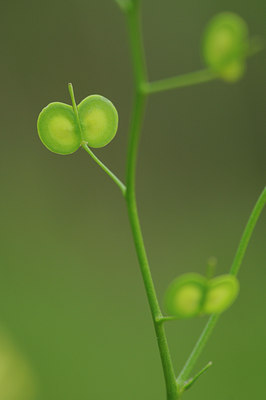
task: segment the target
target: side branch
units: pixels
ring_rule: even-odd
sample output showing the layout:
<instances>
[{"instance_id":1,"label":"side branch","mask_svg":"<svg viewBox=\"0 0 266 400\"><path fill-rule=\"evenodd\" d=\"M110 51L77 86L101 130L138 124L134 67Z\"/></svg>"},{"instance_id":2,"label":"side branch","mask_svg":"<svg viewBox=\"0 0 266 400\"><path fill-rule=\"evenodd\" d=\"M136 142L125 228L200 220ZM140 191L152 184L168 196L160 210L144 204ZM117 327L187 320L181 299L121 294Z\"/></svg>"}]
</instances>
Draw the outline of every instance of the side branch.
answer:
<instances>
[{"instance_id":1,"label":"side branch","mask_svg":"<svg viewBox=\"0 0 266 400\"><path fill-rule=\"evenodd\" d=\"M124 197L125 197L126 193L126 187L114 173L96 156L88 146L86 143L82 143L82 147L102 169L105 173L106 172L109 177L114 181L121 191Z\"/></svg>"},{"instance_id":2,"label":"side branch","mask_svg":"<svg viewBox=\"0 0 266 400\"><path fill-rule=\"evenodd\" d=\"M256 224L259 217L266 203L266 187L265 187L260 196L253 210L246 226L238 247L232 266L230 272L230 274L235 275L237 275L241 266L242 261L244 256L249 242Z\"/></svg>"},{"instance_id":3,"label":"side branch","mask_svg":"<svg viewBox=\"0 0 266 400\"><path fill-rule=\"evenodd\" d=\"M261 214L266 203L266 188L264 188L255 205L250 216L245 229L241 238L231 270L230 269L230 274L234 275L238 274L239 270L249 242L259 217ZM178 377L177 381L179 390L182 390L184 383L188 377L192 370L202 351L219 319L219 314L213 314L209 319L202 333L190 355L183 369Z\"/></svg>"},{"instance_id":4,"label":"side branch","mask_svg":"<svg viewBox=\"0 0 266 400\"><path fill-rule=\"evenodd\" d=\"M149 94L161 92L194 85L204 83L215 79L218 77L214 73L207 69L203 69L198 71L186 74L180 75L174 77L156 81L152 82L148 82L142 85L142 89L144 93Z\"/></svg>"}]
</instances>

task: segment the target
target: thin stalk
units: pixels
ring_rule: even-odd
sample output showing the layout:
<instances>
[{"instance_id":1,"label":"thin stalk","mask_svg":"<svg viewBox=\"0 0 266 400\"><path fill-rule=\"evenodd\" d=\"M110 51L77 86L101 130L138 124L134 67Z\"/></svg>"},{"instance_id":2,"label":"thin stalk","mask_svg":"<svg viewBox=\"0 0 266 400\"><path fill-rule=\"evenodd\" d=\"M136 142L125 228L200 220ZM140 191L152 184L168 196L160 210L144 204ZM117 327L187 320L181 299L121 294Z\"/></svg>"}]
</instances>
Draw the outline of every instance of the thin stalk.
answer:
<instances>
[{"instance_id":1,"label":"thin stalk","mask_svg":"<svg viewBox=\"0 0 266 400\"><path fill-rule=\"evenodd\" d=\"M183 389L183 386L185 382L188 378L193 368L201 353L211 334L219 318L219 314L213 314L209 319L195 346L188 359L183 369L177 379L177 383L180 391L184 390Z\"/></svg>"},{"instance_id":2,"label":"thin stalk","mask_svg":"<svg viewBox=\"0 0 266 400\"><path fill-rule=\"evenodd\" d=\"M158 323L162 323L175 320L178 320L178 317L176 316L162 316L158 318L157 321Z\"/></svg>"},{"instance_id":3,"label":"thin stalk","mask_svg":"<svg viewBox=\"0 0 266 400\"><path fill-rule=\"evenodd\" d=\"M126 191L126 187L116 175L99 159L92 151L88 146L87 143L83 142L81 145L83 148L92 158L103 170L103 171L107 173L112 180L114 181L121 191L124 197L125 197Z\"/></svg>"},{"instance_id":4,"label":"thin stalk","mask_svg":"<svg viewBox=\"0 0 266 400\"><path fill-rule=\"evenodd\" d=\"M76 117L80 130L81 132L81 127L79 118L78 111L75 98L74 89L72 83L68 83L68 88L70 96L72 102L72 106L74 111L74 113Z\"/></svg>"},{"instance_id":5,"label":"thin stalk","mask_svg":"<svg viewBox=\"0 0 266 400\"><path fill-rule=\"evenodd\" d=\"M165 379L167 396L167 400L177 400L178 396L173 366L163 324L158 321L162 316L151 273L140 224L137 207L135 190L137 157L139 141L146 100L146 96L141 90L141 86L146 80L146 70L143 52L142 40L139 23L139 2L136 2L127 15L130 42L130 46L133 63L133 67L135 87L134 105L131 123L128 149L126 183L126 199L128 214L141 272L149 304L156 334Z\"/></svg>"},{"instance_id":6,"label":"thin stalk","mask_svg":"<svg viewBox=\"0 0 266 400\"><path fill-rule=\"evenodd\" d=\"M139 15L140 11L140 1L135 1L130 10L126 13L129 38L130 49L133 66L133 73L135 88L138 92L140 89L142 84L144 84L147 80L147 73L142 36L141 32L140 19Z\"/></svg>"},{"instance_id":7,"label":"thin stalk","mask_svg":"<svg viewBox=\"0 0 266 400\"><path fill-rule=\"evenodd\" d=\"M251 237L257 221L266 203L266 187L265 187L260 196L253 210L246 226L238 247L230 272L230 274L235 275L235 277L238 273L241 266L242 261L246 251L249 241Z\"/></svg>"},{"instance_id":8,"label":"thin stalk","mask_svg":"<svg viewBox=\"0 0 266 400\"><path fill-rule=\"evenodd\" d=\"M266 203L266 188L264 188L255 205L249 218L241 239L231 268L230 273L231 274L236 276L238 273L244 256L251 237L259 217ZM184 367L178 377L177 382L180 390L182 386L188 377L200 355L212 332L219 319L219 315L214 313L209 319L202 333L190 355Z\"/></svg>"},{"instance_id":9,"label":"thin stalk","mask_svg":"<svg viewBox=\"0 0 266 400\"><path fill-rule=\"evenodd\" d=\"M217 77L213 72L207 69L196 71L191 73L180 75L173 77L165 79L152 82L143 83L142 88L143 92L147 94L157 93L182 87L192 86L192 85L204 83L216 79Z\"/></svg>"}]
</instances>

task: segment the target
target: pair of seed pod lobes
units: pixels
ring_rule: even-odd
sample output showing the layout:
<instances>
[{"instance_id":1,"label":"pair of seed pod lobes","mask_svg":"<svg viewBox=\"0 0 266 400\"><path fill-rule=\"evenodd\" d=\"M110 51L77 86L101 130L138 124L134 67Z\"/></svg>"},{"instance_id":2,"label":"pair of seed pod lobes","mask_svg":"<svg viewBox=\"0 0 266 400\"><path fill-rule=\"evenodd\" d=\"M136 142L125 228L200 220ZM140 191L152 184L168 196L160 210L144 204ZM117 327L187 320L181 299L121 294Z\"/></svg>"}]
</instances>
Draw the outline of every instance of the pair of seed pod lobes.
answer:
<instances>
[{"instance_id":1,"label":"pair of seed pod lobes","mask_svg":"<svg viewBox=\"0 0 266 400\"><path fill-rule=\"evenodd\" d=\"M169 315L179 318L189 318L206 314L220 314L230 307L237 297L239 290L239 283L236 277L231 275L222 275L212 279L208 279L200 274L192 273L188 274L185 274L177 278L172 282L167 290L165 297L165 309Z\"/></svg>"},{"instance_id":2,"label":"pair of seed pod lobes","mask_svg":"<svg viewBox=\"0 0 266 400\"><path fill-rule=\"evenodd\" d=\"M107 145L114 137L117 131L118 125L118 114L116 109L112 103L104 97L99 95L91 95L84 99L77 107L78 118L72 106L58 102L51 103L41 111L38 120L37 125L39 136L44 145L51 151L55 153L65 155L73 153L80 147L82 143L87 143L89 147L98 148Z\"/></svg>"},{"instance_id":3,"label":"pair of seed pod lobes","mask_svg":"<svg viewBox=\"0 0 266 400\"><path fill-rule=\"evenodd\" d=\"M233 13L225 12L227 13L221 13L213 17L207 25L203 36L202 47L202 53L204 61L211 71L212 71L225 81L234 82L241 78L245 70L245 62L250 50L250 42L248 36L248 28L244 20L239 16Z\"/></svg>"}]
</instances>

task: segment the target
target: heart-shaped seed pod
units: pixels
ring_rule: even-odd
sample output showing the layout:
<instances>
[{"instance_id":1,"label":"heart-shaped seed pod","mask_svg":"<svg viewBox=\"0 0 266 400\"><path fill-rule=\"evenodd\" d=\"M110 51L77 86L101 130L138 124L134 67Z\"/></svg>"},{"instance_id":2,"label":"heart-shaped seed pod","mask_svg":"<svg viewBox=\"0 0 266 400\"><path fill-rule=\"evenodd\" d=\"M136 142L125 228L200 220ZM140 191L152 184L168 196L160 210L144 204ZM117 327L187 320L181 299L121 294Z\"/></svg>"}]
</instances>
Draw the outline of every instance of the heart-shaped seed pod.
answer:
<instances>
[{"instance_id":1,"label":"heart-shaped seed pod","mask_svg":"<svg viewBox=\"0 0 266 400\"><path fill-rule=\"evenodd\" d=\"M55 153L64 155L73 153L80 147L81 139L80 131L72 107L64 103L54 102L56 103L51 103L41 111L38 120L37 125L39 136L43 144L51 151Z\"/></svg>"},{"instance_id":2,"label":"heart-shaped seed pod","mask_svg":"<svg viewBox=\"0 0 266 400\"><path fill-rule=\"evenodd\" d=\"M203 57L207 65L211 70L219 75L223 80L233 82L241 78L245 69L245 60L247 56L249 44L248 39L248 29L244 19L233 13L222 13L213 17L207 26L203 36L202 49Z\"/></svg>"},{"instance_id":3,"label":"heart-shaped seed pod","mask_svg":"<svg viewBox=\"0 0 266 400\"><path fill-rule=\"evenodd\" d=\"M79 148L81 144L86 143L88 146L96 148L105 146L113 139L117 131L118 125L118 114L115 107L109 100L102 96L98 95L91 95L84 99L77 107L75 101L73 88L70 83L70 91L73 107L59 102L52 103L43 109L39 116L37 125L39 136L44 145L51 151L55 153L64 155L73 153Z\"/></svg>"},{"instance_id":4,"label":"heart-shaped seed pod","mask_svg":"<svg viewBox=\"0 0 266 400\"><path fill-rule=\"evenodd\" d=\"M199 314L201 310L204 301L207 284L207 279L199 274L193 274L189 273L181 276L177 278L172 282L167 290L165 298L165 307L168 314L180 318L190 318L195 316Z\"/></svg>"},{"instance_id":5,"label":"heart-shaped seed pod","mask_svg":"<svg viewBox=\"0 0 266 400\"><path fill-rule=\"evenodd\" d=\"M203 307L203 312L207 314L217 313L221 313L231 306L235 300L238 294L239 290L239 283L236 277L231 275L222 275L212 279L208 283L208 288L205 299Z\"/></svg>"},{"instance_id":6,"label":"heart-shaped seed pod","mask_svg":"<svg viewBox=\"0 0 266 400\"><path fill-rule=\"evenodd\" d=\"M78 106L78 111L81 127L82 140L87 143L89 147L98 148L107 145L114 137L117 131L118 125L118 113L111 101L100 95L91 95L84 99Z\"/></svg>"}]
</instances>

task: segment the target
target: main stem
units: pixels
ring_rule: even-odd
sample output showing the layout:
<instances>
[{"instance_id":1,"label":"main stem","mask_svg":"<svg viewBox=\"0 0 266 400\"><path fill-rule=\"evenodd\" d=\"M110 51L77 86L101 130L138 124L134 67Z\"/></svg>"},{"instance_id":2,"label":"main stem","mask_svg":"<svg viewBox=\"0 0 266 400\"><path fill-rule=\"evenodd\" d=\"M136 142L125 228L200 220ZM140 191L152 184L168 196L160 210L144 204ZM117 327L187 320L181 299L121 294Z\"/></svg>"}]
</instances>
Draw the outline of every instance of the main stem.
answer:
<instances>
[{"instance_id":1,"label":"main stem","mask_svg":"<svg viewBox=\"0 0 266 400\"><path fill-rule=\"evenodd\" d=\"M214 75L208 71L204 70L164 80L149 83L147 79L139 17L139 8L140 0L133 0L125 10L129 32L130 44L130 48L132 55L134 78L134 102L129 141L127 163L126 190L123 184L122 191L126 200L128 212L137 254L151 312L154 325L165 378L167 396L167 400L178 400L184 390L189 384L185 385L187 379L219 319L219 315L213 315L211 316L180 374L176 380L163 323L172 317L163 317L160 308L151 274L148 260L145 248L138 214L135 189L137 156L140 134L147 95L153 93L203 82L215 79ZM237 275L249 241L260 214L266 202L266 189L264 189L253 210L239 245L230 273L233 275ZM200 372L194 380L202 373Z\"/></svg>"},{"instance_id":2,"label":"main stem","mask_svg":"<svg viewBox=\"0 0 266 400\"><path fill-rule=\"evenodd\" d=\"M154 325L166 384L167 400L177 400L178 396L176 380L166 336L163 324L160 320L162 316L153 281L146 252L137 209L135 186L136 178L136 168L138 147L146 100L146 96L142 90L142 86L146 81L146 71L143 53L142 43L139 18L139 3L137 0L127 14L127 20L129 32L130 43L130 47L132 55L134 76L134 103L130 131L127 162L126 187L126 200L129 218L142 276L146 291Z\"/></svg>"}]
</instances>

